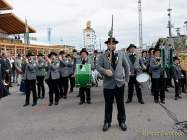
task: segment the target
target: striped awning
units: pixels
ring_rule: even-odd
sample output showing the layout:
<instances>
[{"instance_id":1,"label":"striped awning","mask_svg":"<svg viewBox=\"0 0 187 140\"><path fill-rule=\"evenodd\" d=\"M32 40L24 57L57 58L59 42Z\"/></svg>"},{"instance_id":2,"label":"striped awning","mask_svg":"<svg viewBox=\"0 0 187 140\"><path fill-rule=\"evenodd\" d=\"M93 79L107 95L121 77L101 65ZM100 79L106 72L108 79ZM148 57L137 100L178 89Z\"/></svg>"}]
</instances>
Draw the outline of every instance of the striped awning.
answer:
<instances>
[{"instance_id":1,"label":"striped awning","mask_svg":"<svg viewBox=\"0 0 187 140\"><path fill-rule=\"evenodd\" d=\"M22 21L15 15L12 13L8 13L4 14L0 14L0 29L4 31L5 33L10 34L22 34L26 32L26 24ZM36 32L32 27L28 26L29 32L30 33L34 33Z\"/></svg>"}]
</instances>

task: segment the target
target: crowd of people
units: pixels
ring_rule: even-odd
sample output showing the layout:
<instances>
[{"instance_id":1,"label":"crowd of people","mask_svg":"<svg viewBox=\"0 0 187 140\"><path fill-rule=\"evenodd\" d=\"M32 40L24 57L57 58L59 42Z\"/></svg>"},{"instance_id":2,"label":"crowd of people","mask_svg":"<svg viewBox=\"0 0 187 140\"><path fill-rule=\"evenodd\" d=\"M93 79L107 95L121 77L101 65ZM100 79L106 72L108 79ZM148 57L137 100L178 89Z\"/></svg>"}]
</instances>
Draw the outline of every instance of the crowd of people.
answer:
<instances>
[{"instance_id":1,"label":"crowd of people","mask_svg":"<svg viewBox=\"0 0 187 140\"><path fill-rule=\"evenodd\" d=\"M150 75L151 82L152 84L150 92L154 98L154 102L165 104L165 93L169 87L175 87L175 92L174 99L177 100L182 98L181 93L186 91L186 76L184 71L180 67L180 59L176 56L173 57L174 64L165 68L162 67L161 49L155 48L151 48L148 50L142 50L141 55L137 54L136 47L134 44L130 44L126 51L116 51L116 45L119 42L114 38L109 38L105 43L107 47L106 51L99 53L96 49L91 55L84 47L79 53L74 49L71 55L63 51L58 52L60 53L52 52L47 55L40 53L37 56L30 52L25 56L18 54L16 58L10 56L6 53L2 53L0 60L0 98L10 95L9 88L14 82L26 96L24 107L28 106L30 103L30 97L31 91L33 96L33 102L32 106L36 106L38 99L44 99L46 95L46 91L48 91L49 97L49 106L58 105L60 99L67 99L69 92L74 92L75 82L75 78L76 64L91 64L91 70L96 70L102 75L103 83L103 88L105 103L105 117L103 131L106 131L110 128L112 120L112 114L114 98L115 97L118 111L118 120L120 128L124 131L128 128L125 124L126 119L124 103L124 88L128 85L128 97L126 103L128 104L132 102L133 98L134 88L135 88L139 104L144 104L142 88L136 78L140 73L146 73ZM79 92L77 96L80 97L79 105L83 105L84 103L91 104L91 87L80 87ZM45 83L47 84L48 90L45 89Z\"/></svg>"}]
</instances>

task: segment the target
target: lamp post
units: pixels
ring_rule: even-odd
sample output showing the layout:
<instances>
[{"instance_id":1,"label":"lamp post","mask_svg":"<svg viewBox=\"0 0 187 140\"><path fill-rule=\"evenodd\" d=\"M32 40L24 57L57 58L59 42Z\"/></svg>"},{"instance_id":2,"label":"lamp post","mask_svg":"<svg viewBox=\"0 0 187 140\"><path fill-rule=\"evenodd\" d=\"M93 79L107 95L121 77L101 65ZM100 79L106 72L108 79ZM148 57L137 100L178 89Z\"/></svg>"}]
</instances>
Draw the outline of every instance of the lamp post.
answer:
<instances>
[{"instance_id":1,"label":"lamp post","mask_svg":"<svg viewBox=\"0 0 187 140\"><path fill-rule=\"evenodd\" d=\"M142 26L142 5L141 0L138 0L138 6L139 20L139 46L142 50L143 46L143 39Z\"/></svg>"}]
</instances>

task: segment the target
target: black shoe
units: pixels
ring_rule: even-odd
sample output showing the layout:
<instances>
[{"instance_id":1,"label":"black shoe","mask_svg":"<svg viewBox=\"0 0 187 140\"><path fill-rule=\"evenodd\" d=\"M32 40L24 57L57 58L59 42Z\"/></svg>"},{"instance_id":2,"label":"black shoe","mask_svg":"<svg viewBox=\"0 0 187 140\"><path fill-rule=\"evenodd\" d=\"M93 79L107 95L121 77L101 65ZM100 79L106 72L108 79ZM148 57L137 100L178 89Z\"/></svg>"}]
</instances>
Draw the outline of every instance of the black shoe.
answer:
<instances>
[{"instance_id":1,"label":"black shoe","mask_svg":"<svg viewBox=\"0 0 187 140\"><path fill-rule=\"evenodd\" d=\"M144 102L145 101L142 100L138 101L140 104L144 104Z\"/></svg>"},{"instance_id":2,"label":"black shoe","mask_svg":"<svg viewBox=\"0 0 187 140\"><path fill-rule=\"evenodd\" d=\"M183 93L187 93L187 91L186 90L182 90Z\"/></svg>"},{"instance_id":3,"label":"black shoe","mask_svg":"<svg viewBox=\"0 0 187 140\"><path fill-rule=\"evenodd\" d=\"M52 106L53 104L54 103L49 103L48 107L49 106Z\"/></svg>"},{"instance_id":4,"label":"black shoe","mask_svg":"<svg viewBox=\"0 0 187 140\"><path fill-rule=\"evenodd\" d=\"M127 129L127 127L125 123L123 123L119 124L119 125L122 131L126 131Z\"/></svg>"},{"instance_id":5,"label":"black shoe","mask_svg":"<svg viewBox=\"0 0 187 140\"><path fill-rule=\"evenodd\" d=\"M109 131L108 130L111 126L112 125L108 123L104 123L103 128L103 132Z\"/></svg>"},{"instance_id":6,"label":"black shoe","mask_svg":"<svg viewBox=\"0 0 187 140\"><path fill-rule=\"evenodd\" d=\"M161 101L162 104L165 104L165 101Z\"/></svg>"},{"instance_id":7,"label":"black shoe","mask_svg":"<svg viewBox=\"0 0 187 140\"><path fill-rule=\"evenodd\" d=\"M40 95L39 97L38 95L38 99L41 99Z\"/></svg>"},{"instance_id":8,"label":"black shoe","mask_svg":"<svg viewBox=\"0 0 187 140\"><path fill-rule=\"evenodd\" d=\"M157 100L153 101L156 103L159 103L159 101Z\"/></svg>"},{"instance_id":9,"label":"black shoe","mask_svg":"<svg viewBox=\"0 0 187 140\"><path fill-rule=\"evenodd\" d=\"M65 99L67 99L67 96L62 97Z\"/></svg>"},{"instance_id":10,"label":"black shoe","mask_svg":"<svg viewBox=\"0 0 187 140\"><path fill-rule=\"evenodd\" d=\"M175 97L174 100L178 100L178 97Z\"/></svg>"},{"instance_id":11,"label":"black shoe","mask_svg":"<svg viewBox=\"0 0 187 140\"><path fill-rule=\"evenodd\" d=\"M182 99L182 97L180 96L178 96L178 99Z\"/></svg>"},{"instance_id":12,"label":"black shoe","mask_svg":"<svg viewBox=\"0 0 187 140\"><path fill-rule=\"evenodd\" d=\"M85 103L86 102L80 101L79 105L81 105Z\"/></svg>"},{"instance_id":13,"label":"black shoe","mask_svg":"<svg viewBox=\"0 0 187 140\"><path fill-rule=\"evenodd\" d=\"M91 104L91 101L87 101L87 104Z\"/></svg>"},{"instance_id":14,"label":"black shoe","mask_svg":"<svg viewBox=\"0 0 187 140\"><path fill-rule=\"evenodd\" d=\"M58 102L55 102L56 107L58 104Z\"/></svg>"},{"instance_id":15,"label":"black shoe","mask_svg":"<svg viewBox=\"0 0 187 140\"><path fill-rule=\"evenodd\" d=\"M37 105L37 103L33 103L32 105L33 107Z\"/></svg>"},{"instance_id":16,"label":"black shoe","mask_svg":"<svg viewBox=\"0 0 187 140\"><path fill-rule=\"evenodd\" d=\"M46 96L42 96L41 99L44 99L45 97Z\"/></svg>"},{"instance_id":17,"label":"black shoe","mask_svg":"<svg viewBox=\"0 0 187 140\"><path fill-rule=\"evenodd\" d=\"M30 104L28 103L26 103L22 106L25 107L26 107Z\"/></svg>"},{"instance_id":18,"label":"black shoe","mask_svg":"<svg viewBox=\"0 0 187 140\"><path fill-rule=\"evenodd\" d=\"M126 104L128 104L132 102L133 101L128 99L126 102Z\"/></svg>"}]
</instances>

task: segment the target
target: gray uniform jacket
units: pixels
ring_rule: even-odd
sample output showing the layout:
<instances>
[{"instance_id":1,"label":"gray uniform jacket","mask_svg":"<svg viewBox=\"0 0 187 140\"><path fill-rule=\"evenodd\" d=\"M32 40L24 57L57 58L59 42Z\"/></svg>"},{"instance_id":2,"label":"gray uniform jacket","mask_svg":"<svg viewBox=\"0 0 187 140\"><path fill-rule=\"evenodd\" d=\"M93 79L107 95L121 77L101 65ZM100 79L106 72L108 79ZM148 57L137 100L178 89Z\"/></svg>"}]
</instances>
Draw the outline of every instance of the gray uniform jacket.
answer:
<instances>
[{"instance_id":1,"label":"gray uniform jacket","mask_svg":"<svg viewBox=\"0 0 187 140\"><path fill-rule=\"evenodd\" d=\"M97 63L96 67L99 73L104 76L103 85L104 89L114 89L116 86L119 87L123 86L125 83L126 82L130 81L129 80L130 67L128 62L127 57L125 53L121 51L117 51L119 52L116 52L118 56L117 61L116 69L114 70L112 67L112 66L107 57L107 53L105 51L105 53L100 55L98 60ZM108 77L105 73L105 69L106 70L108 69L112 70L113 74L113 76L112 77Z\"/></svg>"},{"instance_id":2,"label":"gray uniform jacket","mask_svg":"<svg viewBox=\"0 0 187 140\"><path fill-rule=\"evenodd\" d=\"M184 75L182 74L180 66L175 64L172 69L172 74L175 81L178 80L180 80L184 78Z\"/></svg>"},{"instance_id":3,"label":"gray uniform jacket","mask_svg":"<svg viewBox=\"0 0 187 140\"><path fill-rule=\"evenodd\" d=\"M47 68L47 72L46 79L49 79L51 76L51 79L56 80L54 79L59 79L60 78L60 74L59 70L60 62L56 60L57 61L55 61L50 64L48 64Z\"/></svg>"},{"instance_id":4,"label":"gray uniform jacket","mask_svg":"<svg viewBox=\"0 0 187 140\"><path fill-rule=\"evenodd\" d=\"M37 71L36 72L37 76L45 76L46 74L46 68L45 70L46 66L46 62L44 60L40 60L39 62L38 60L37 67Z\"/></svg>"},{"instance_id":5,"label":"gray uniform jacket","mask_svg":"<svg viewBox=\"0 0 187 140\"><path fill-rule=\"evenodd\" d=\"M15 61L15 65L16 67L21 69L22 67L22 60L20 59L16 59Z\"/></svg>"},{"instance_id":6,"label":"gray uniform jacket","mask_svg":"<svg viewBox=\"0 0 187 140\"><path fill-rule=\"evenodd\" d=\"M0 65L0 82L2 79L2 73L1 62Z\"/></svg>"},{"instance_id":7,"label":"gray uniform jacket","mask_svg":"<svg viewBox=\"0 0 187 140\"><path fill-rule=\"evenodd\" d=\"M64 59L60 61L60 68L59 66L60 76L63 77L68 77L70 75L70 71L72 67L73 69L73 64L68 61L67 59Z\"/></svg>"},{"instance_id":8,"label":"gray uniform jacket","mask_svg":"<svg viewBox=\"0 0 187 140\"><path fill-rule=\"evenodd\" d=\"M136 59L134 65L131 61L129 57L131 55L129 54L125 54L127 55L127 59L129 63L130 67L130 70L131 76L136 75L142 72L142 66L140 64L140 60L138 56L136 54L135 57Z\"/></svg>"},{"instance_id":9,"label":"gray uniform jacket","mask_svg":"<svg viewBox=\"0 0 187 140\"><path fill-rule=\"evenodd\" d=\"M37 65L35 61L32 61L28 63L25 65L25 70L23 78L25 80L36 80L36 67Z\"/></svg>"},{"instance_id":10,"label":"gray uniform jacket","mask_svg":"<svg viewBox=\"0 0 187 140\"><path fill-rule=\"evenodd\" d=\"M165 79L167 77L165 72L163 68L161 68L161 64L158 64L158 63L155 57L152 57L150 61L150 69L152 74L152 78L157 79L161 77L161 75L163 75Z\"/></svg>"}]
</instances>

